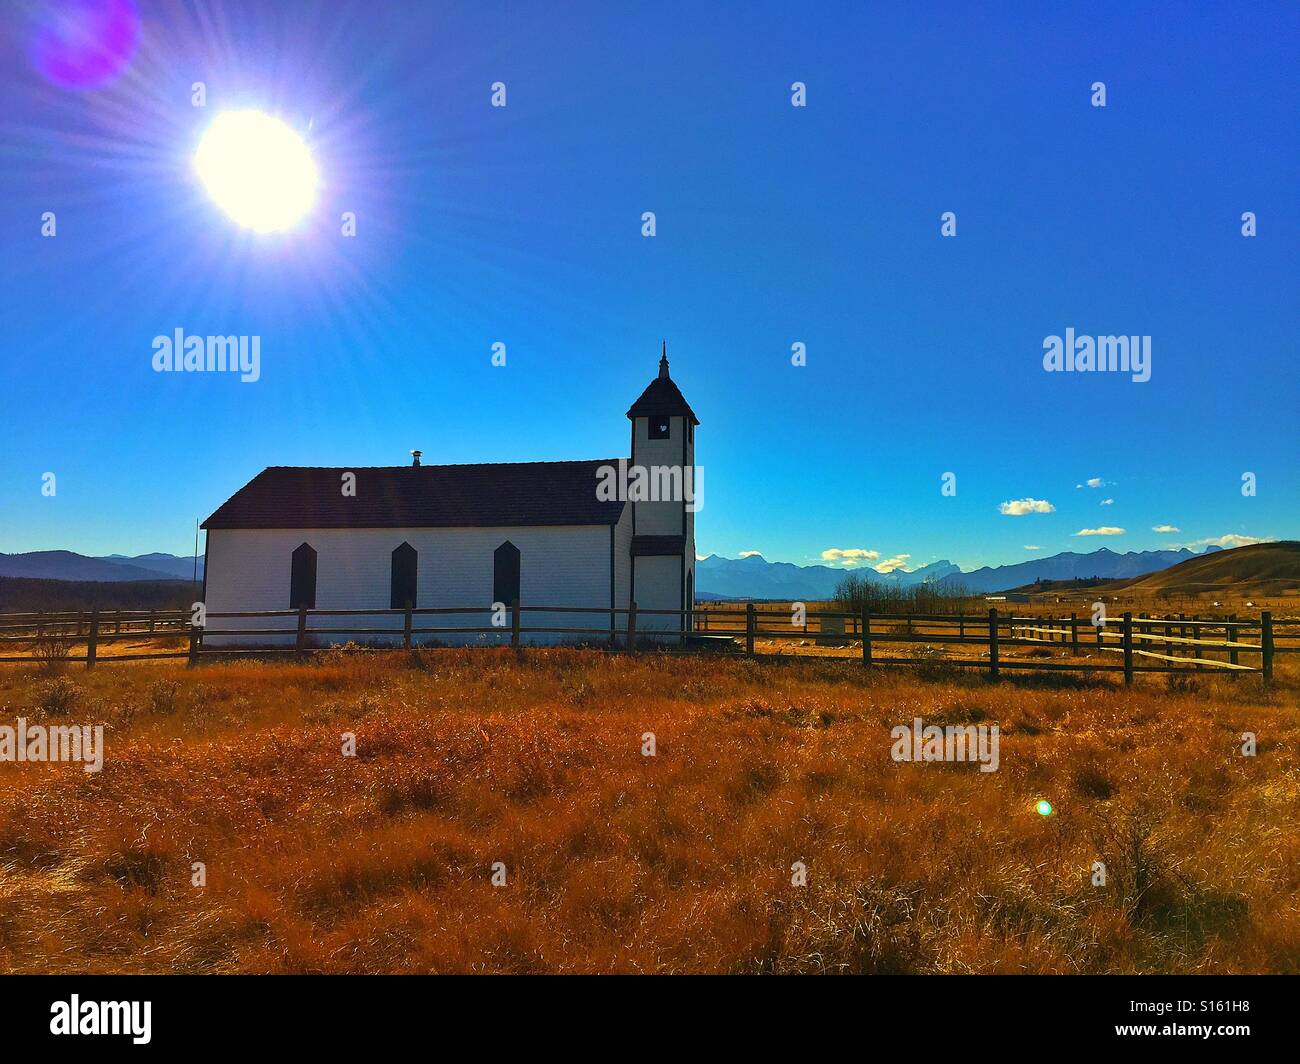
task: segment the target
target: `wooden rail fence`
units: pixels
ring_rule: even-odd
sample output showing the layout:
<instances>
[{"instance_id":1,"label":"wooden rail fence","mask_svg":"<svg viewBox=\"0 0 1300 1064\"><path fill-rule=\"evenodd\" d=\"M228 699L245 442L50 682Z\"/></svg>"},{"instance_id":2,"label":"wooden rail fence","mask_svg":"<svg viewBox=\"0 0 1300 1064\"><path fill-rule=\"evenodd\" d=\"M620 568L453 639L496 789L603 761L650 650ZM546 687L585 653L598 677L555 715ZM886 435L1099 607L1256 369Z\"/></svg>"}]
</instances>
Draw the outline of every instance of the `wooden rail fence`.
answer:
<instances>
[{"instance_id":1,"label":"wooden rail fence","mask_svg":"<svg viewBox=\"0 0 1300 1064\"><path fill-rule=\"evenodd\" d=\"M850 647L858 644L863 666L936 664L986 669L993 679L1006 670L1122 672L1126 684L1138 673L1203 672L1257 673L1272 680L1275 655L1300 651L1300 618L1274 618L1265 610L1256 619L1123 615L1094 625L1077 617L1021 617L991 608L986 615L918 614L873 614L869 610L808 612L799 619L786 610L760 610L753 604L677 610L628 608L523 605L517 602L509 607L509 623L441 625L437 619L489 613L500 623L502 610L487 606L362 610L314 609L209 613L202 628L186 610L92 611L52 613L0 613L0 647L26 648L26 655L0 655L0 663L84 662L87 668L110 662L184 658L191 664L216 656L303 655L323 649L319 637L356 637L408 649L442 636L497 636L496 643L521 648L530 636L546 635L636 651L639 645L661 650L714 648L756 656L756 641L794 639ZM186 648L100 655L104 644L132 640L149 644L183 639ZM205 645L211 637L293 640L290 645ZM1013 657L1018 648L1055 647L1071 661ZM546 624L549 614L590 615L605 623L583 626ZM926 646L923 654L881 656L880 649L891 643ZM984 648L976 658L945 656L949 644ZM214 621L286 621L282 626L222 627ZM389 627L348 623L355 618L385 618ZM1122 664L1089 659L1094 655L1122 655ZM675 625L662 627L653 619L675 618ZM1158 665L1137 665L1136 658L1162 662ZM84 643L84 654L71 652Z\"/></svg>"}]
</instances>

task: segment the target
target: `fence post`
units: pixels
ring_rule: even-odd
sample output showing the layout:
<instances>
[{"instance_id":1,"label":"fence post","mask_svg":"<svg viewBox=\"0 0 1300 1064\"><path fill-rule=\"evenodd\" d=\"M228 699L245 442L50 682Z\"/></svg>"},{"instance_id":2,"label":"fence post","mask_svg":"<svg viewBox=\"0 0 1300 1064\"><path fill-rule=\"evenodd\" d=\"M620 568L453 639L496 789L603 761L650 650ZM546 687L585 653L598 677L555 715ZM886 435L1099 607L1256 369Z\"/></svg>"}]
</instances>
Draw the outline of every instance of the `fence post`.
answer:
<instances>
[{"instance_id":1,"label":"fence post","mask_svg":"<svg viewBox=\"0 0 1300 1064\"><path fill-rule=\"evenodd\" d=\"M1227 634L1227 642L1234 643L1238 641L1236 627L1235 623L1236 617L1235 613L1229 615L1228 620L1229 624L1225 625L1225 630ZM1231 664L1238 664L1238 649L1232 646L1229 650L1229 660Z\"/></svg>"},{"instance_id":2,"label":"fence post","mask_svg":"<svg viewBox=\"0 0 1300 1064\"><path fill-rule=\"evenodd\" d=\"M296 645L296 651L299 656L304 655L306 648L306 631L307 611L306 607L300 607L298 611Z\"/></svg>"},{"instance_id":3,"label":"fence post","mask_svg":"<svg viewBox=\"0 0 1300 1064\"><path fill-rule=\"evenodd\" d=\"M1131 685L1133 681L1133 619L1131 611L1126 611L1123 615L1123 639L1124 681L1125 685Z\"/></svg>"},{"instance_id":4,"label":"fence post","mask_svg":"<svg viewBox=\"0 0 1300 1064\"><path fill-rule=\"evenodd\" d=\"M96 660L99 623L99 612L97 607L91 610L88 636L86 666L88 670L94 667Z\"/></svg>"},{"instance_id":5,"label":"fence post","mask_svg":"<svg viewBox=\"0 0 1300 1064\"><path fill-rule=\"evenodd\" d=\"M409 603L405 610L404 616L403 639L403 643L404 649L411 650L412 642L412 626L413 618L411 605Z\"/></svg>"},{"instance_id":6,"label":"fence post","mask_svg":"<svg viewBox=\"0 0 1300 1064\"><path fill-rule=\"evenodd\" d=\"M517 649L520 645L521 618L519 601L516 597L511 604L511 646Z\"/></svg>"},{"instance_id":7,"label":"fence post","mask_svg":"<svg viewBox=\"0 0 1300 1064\"><path fill-rule=\"evenodd\" d=\"M872 653L870 623L870 609L864 605L861 616L862 656L863 666L872 666Z\"/></svg>"},{"instance_id":8,"label":"fence post","mask_svg":"<svg viewBox=\"0 0 1300 1064\"><path fill-rule=\"evenodd\" d=\"M1261 632L1262 668L1264 681L1271 680L1273 673L1274 644L1271 612L1266 610L1261 612Z\"/></svg>"},{"instance_id":9,"label":"fence post","mask_svg":"<svg viewBox=\"0 0 1300 1064\"><path fill-rule=\"evenodd\" d=\"M991 607L988 614L990 678L996 680L999 676L998 625L998 612L996 607Z\"/></svg>"},{"instance_id":10,"label":"fence post","mask_svg":"<svg viewBox=\"0 0 1300 1064\"><path fill-rule=\"evenodd\" d=\"M752 656L754 652L754 643L756 623L754 604L751 602L746 604L746 656Z\"/></svg>"},{"instance_id":11,"label":"fence post","mask_svg":"<svg viewBox=\"0 0 1300 1064\"><path fill-rule=\"evenodd\" d=\"M629 651L636 651L636 621L637 605L635 601L631 601L629 607L627 626L627 637L626 644Z\"/></svg>"},{"instance_id":12,"label":"fence post","mask_svg":"<svg viewBox=\"0 0 1300 1064\"><path fill-rule=\"evenodd\" d=\"M149 625L148 630L151 634L155 632L155 620L156 610L151 608L149 615Z\"/></svg>"},{"instance_id":13,"label":"fence post","mask_svg":"<svg viewBox=\"0 0 1300 1064\"><path fill-rule=\"evenodd\" d=\"M1070 617L1071 631L1071 645L1072 653L1077 655L1079 648L1078 623L1077 612L1072 612Z\"/></svg>"},{"instance_id":14,"label":"fence post","mask_svg":"<svg viewBox=\"0 0 1300 1064\"><path fill-rule=\"evenodd\" d=\"M964 643L965 641L965 622L964 613L959 613L958 617L959 621L959 642Z\"/></svg>"},{"instance_id":15,"label":"fence post","mask_svg":"<svg viewBox=\"0 0 1300 1064\"><path fill-rule=\"evenodd\" d=\"M198 625L191 623L189 637L189 647L188 652L187 667L192 667L197 664L199 649L200 633L201 631Z\"/></svg>"}]
</instances>

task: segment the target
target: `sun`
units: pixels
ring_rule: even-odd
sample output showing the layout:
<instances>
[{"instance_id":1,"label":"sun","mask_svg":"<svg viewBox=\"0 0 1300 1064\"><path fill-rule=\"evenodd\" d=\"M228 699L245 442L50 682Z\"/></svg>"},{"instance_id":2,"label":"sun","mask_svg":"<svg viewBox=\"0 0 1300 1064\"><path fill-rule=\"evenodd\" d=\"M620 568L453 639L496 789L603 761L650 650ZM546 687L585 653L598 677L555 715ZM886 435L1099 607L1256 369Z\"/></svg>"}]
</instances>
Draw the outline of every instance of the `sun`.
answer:
<instances>
[{"instance_id":1,"label":"sun","mask_svg":"<svg viewBox=\"0 0 1300 1064\"><path fill-rule=\"evenodd\" d=\"M194 159L197 172L211 197L240 226L263 234L291 228L314 205L319 177L315 162L300 135L280 119L256 110L222 112L211 124L200 141Z\"/></svg>"}]
</instances>

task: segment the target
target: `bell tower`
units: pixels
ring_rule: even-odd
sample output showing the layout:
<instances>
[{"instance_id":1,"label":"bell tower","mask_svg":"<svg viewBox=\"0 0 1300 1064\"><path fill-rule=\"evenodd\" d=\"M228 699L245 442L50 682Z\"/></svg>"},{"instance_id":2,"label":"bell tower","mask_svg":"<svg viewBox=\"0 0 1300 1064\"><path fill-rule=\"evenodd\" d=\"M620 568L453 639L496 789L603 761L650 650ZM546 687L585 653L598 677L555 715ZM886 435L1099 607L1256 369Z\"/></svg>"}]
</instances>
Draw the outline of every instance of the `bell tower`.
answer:
<instances>
[{"instance_id":1,"label":"bell tower","mask_svg":"<svg viewBox=\"0 0 1300 1064\"><path fill-rule=\"evenodd\" d=\"M631 451L628 505L632 507L632 594L640 609L693 610L695 581L695 509L702 500L703 483L695 464L695 430L700 422L671 377L664 341L657 374L626 414L631 422ZM660 617L658 627L677 629L682 626L670 617Z\"/></svg>"}]
</instances>

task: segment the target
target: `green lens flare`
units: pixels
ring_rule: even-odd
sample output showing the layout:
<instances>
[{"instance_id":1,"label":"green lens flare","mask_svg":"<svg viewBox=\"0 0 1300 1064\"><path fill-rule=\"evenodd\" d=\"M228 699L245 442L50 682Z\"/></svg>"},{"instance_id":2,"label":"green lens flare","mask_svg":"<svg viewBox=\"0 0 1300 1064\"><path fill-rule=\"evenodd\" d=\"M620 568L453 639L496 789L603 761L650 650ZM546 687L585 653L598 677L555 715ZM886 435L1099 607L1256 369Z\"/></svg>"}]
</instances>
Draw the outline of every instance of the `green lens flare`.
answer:
<instances>
[{"instance_id":1,"label":"green lens flare","mask_svg":"<svg viewBox=\"0 0 1300 1064\"><path fill-rule=\"evenodd\" d=\"M1052 815L1053 811L1052 805L1046 800L1039 799L1035 806L1036 812L1041 816L1046 817Z\"/></svg>"}]
</instances>

